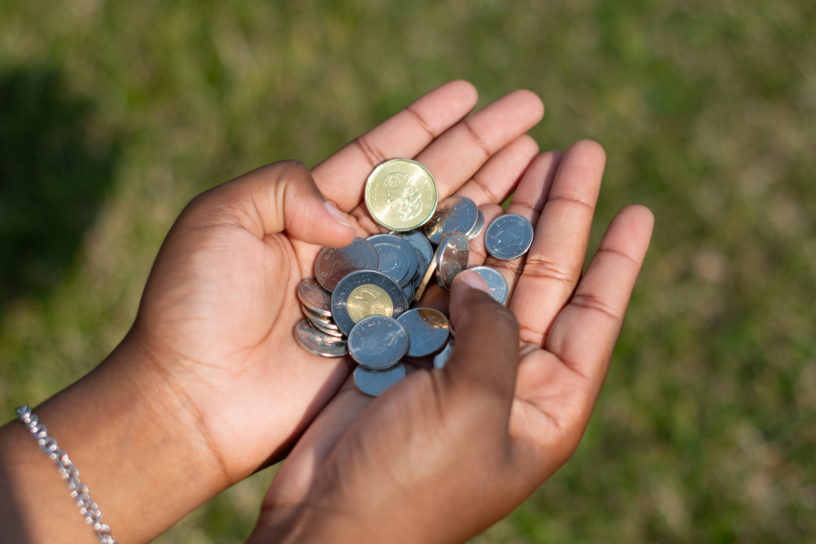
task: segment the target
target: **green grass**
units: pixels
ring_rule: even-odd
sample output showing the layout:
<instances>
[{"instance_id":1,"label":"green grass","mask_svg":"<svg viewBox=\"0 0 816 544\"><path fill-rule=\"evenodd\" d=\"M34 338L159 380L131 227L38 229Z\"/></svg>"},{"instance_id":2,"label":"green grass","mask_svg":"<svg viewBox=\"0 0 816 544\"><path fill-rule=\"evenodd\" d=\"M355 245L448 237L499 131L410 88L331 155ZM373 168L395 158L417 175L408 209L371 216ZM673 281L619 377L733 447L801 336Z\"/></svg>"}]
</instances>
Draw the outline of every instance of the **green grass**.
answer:
<instances>
[{"instance_id":1,"label":"green grass","mask_svg":"<svg viewBox=\"0 0 816 544\"><path fill-rule=\"evenodd\" d=\"M451 78L469 78L480 90L483 104L518 86L535 90L548 105L545 120L531 132L544 148L563 148L576 138L593 137L605 145L609 158L593 241L617 208L634 201L651 206L657 218L655 236L605 388L587 434L575 457L512 515L475 542L799 542L816 538L816 321L812 304L816 274L816 162L813 151L816 138L816 11L811 2L552 1L346 2L251 3L187 2L16 2L0 1L0 348L0 406L10 418L14 405L39 402L95 365L120 339L132 321L149 267L165 232L188 199L201 190L264 163L294 156L311 165L429 89ZM243 540L251 528L268 474L263 474L209 503L161 539L163 543Z\"/></svg>"}]
</instances>

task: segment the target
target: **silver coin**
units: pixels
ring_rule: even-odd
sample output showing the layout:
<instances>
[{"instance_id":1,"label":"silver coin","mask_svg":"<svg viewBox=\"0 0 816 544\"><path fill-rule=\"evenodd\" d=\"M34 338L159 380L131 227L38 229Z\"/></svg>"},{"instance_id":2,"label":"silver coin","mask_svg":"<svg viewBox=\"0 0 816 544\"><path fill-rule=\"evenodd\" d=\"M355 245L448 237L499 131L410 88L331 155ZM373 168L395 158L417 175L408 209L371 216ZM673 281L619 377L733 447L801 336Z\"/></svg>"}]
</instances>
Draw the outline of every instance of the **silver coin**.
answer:
<instances>
[{"instance_id":1,"label":"silver coin","mask_svg":"<svg viewBox=\"0 0 816 544\"><path fill-rule=\"evenodd\" d=\"M387 275L400 285L404 285L412 279L416 272L418 260L417 252L412 245L400 237L388 234L377 234L366 239L375 247L379 255L380 261L379 271Z\"/></svg>"},{"instance_id":2,"label":"silver coin","mask_svg":"<svg viewBox=\"0 0 816 544\"><path fill-rule=\"evenodd\" d=\"M458 196L451 196L439 203L436 213L425 226L425 233L430 242L434 244L439 244L445 235L455 232L467 233L471 231L478 221L478 208L472 200L466 197Z\"/></svg>"},{"instance_id":3,"label":"silver coin","mask_svg":"<svg viewBox=\"0 0 816 544\"><path fill-rule=\"evenodd\" d=\"M307 319L296 324L294 331L295 337L299 344L308 351L315 354L326 357L340 357L344 356L348 353L346 341L344 339L326 334L316 328L312 322Z\"/></svg>"},{"instance_id":4,"label":"silver coin","mask_svg":"<svg viewBox=\"0 0 816 544\"><path fill-rule=\"evenodd\" d=\"M307 307L314 312L329 317L331 316L331 294L320 286L313 278L306 278L298 286L297 295L303 306Z\"/></svg>"},{"instance_id":5,"label":"silver coin","mask_svg":"<svg viewBox=\"0 0 816 544\"><path fill-rule=\"evenodd\" d=\"M305 317L309 318L312 322L317 323L319 322L327 327L333 328L339 330L334 322L331 317L323 316L325 315L318 314L309 308L304 305L301 305L301 309Z\"/></svg>"},{"instance_id":6,"label":"silver coin","mask_svg":"<svg viewBox=\"0 0 816 544\"><path fill-rule=\"evenodd\" d=\"M411 244L417 251L421 258L420 265L423 269L420 273L420 278L426 268L432 259L434 254L434 250L430 242L422 232L417 230L414 230L398 235Z\"/></svg>"},{"instance_id":7,"label":"silver coin","mask_svg":"<svg viewBox=\"0 0 816 544\"><path fill-rule=\"evenodd\" d=\"M349 353L354 360L362 366L371 370L384 370L397 364L408 351L409 347L409 338L408 333L401 323L394 318L383 316L370 316L356 323L349 334L347 342Z\"/></svg>"},{"instance_id":8,"label":"silver coin","mask_svg":"<svg viewBox=\"0 0 816 544\"><path fill-rule=\"evenodd\" d=\"M407 332L410 343L407 353L409 357L423 357L433 354L443 347L449 336L449 321L443 313L435 309L429 308L414 308L403 313L397 320L403 326Z\"/></svg>"},{"instance_id":9,"label":"silver coin","mask_svg":"<svg viewBox=\"0 0 816 544\"><path fill-rule=\"evenodd\" d=\"M359 270L379 270L379 255L371 243L358 237L348 246L341 248L322 248L318 254L315 263L315 276L318 283L329 292L333 291L340 279L352 272Z\"/></svg>"},{"instance_id":10,"label":"silver coin","mask_svg":"<svg viewBox=\"0 0 816 544\"><path fill-rule=\"evenodd\" d=\"M403 287L403 291L407 300L412 301L416 292L415 283L411 282Z\"/></svg>"},{"instance_id":11,"label":"silver coin","mask_svg":"<svg viewBox=\"0 0 816 544\"><path fill-rule=\"evenodd\" d=\"M343 333L348 335L356 322L370 315L384 315L395 318L408 309L409 303L401 287L382 272L367 270L362 270L353 272L342 278L338 283L332 294L332 314L335 322Z\"/></svg>"},{"instance_id":12,"label":"silver coin","mask_svg":"<svg viewBox=\"0 0 816 544\"><path fill-rule=\"evenodd\" d=\"M481 209L477 208L478 216L477 221L474 225L472 229L466 233L468 240L471 240L475 238L480 234L484 227L485 219L484 215Z\"/></svg>"},{"instance_id":13,"label":"silver coin","mask_svg":"<svg viewBox=\"0 0 816 544\"><path fill-rule=\"evenodd\" d=\"M485 247L489 254L499 259L508 260L516 258L526 253L531 246L534 234L532 225L526 218L515 214L508 214L497 217L488 227L485 234Z\"/></svg>"},{"instance_id":14,"label":"silver coin","mask_svg":"<svg viewBox=\"0 0 816 544\"><path fill-rule=\"evenodd\" d=\"M398 364L386 370L377 371L369 370L359 365L354 371L353 375L355 384L358 390L367 395L377 397L390 387L405 377L406 371L404 364Z\"/></svg>"},{"instance_id":15,"label":"silver coin","mask_svg":"<svg viewBox=\"0 0 816 544\"><path fill-rule=\"evenodd\" d=\"M440 286L447 290L450 289L453 279L457 274L466 268L469 256L469 246L467 238L462 232L454 232L445 236L440 243L437 249L436 256L436 274L437 280Z\"/></svg>"},{"instance_id":16,"label":"silver coin","mask_svg":"<svg viewBox=\"0 0 816 544\"><path fill-rule=\"evenodd\" d=\"M433 361L433 368L444 368L452 353L454 348L455 342L454 338L452 336L448 341L444 348L438 353L434 356Z\"/></svg>"},{"instance_id":17,"label":"silver coin","mask_svg":"<svg viewBox=\"0 0 816 544\"><path fill-rule=\"evenodd\" d=\"M470 269L478 272L485 281L488 287L489 293L495 300L502 304L506 302L508 294L508 285L504 277L496 270L488 266L477 266Z\"/></svg>"}]
</instances>

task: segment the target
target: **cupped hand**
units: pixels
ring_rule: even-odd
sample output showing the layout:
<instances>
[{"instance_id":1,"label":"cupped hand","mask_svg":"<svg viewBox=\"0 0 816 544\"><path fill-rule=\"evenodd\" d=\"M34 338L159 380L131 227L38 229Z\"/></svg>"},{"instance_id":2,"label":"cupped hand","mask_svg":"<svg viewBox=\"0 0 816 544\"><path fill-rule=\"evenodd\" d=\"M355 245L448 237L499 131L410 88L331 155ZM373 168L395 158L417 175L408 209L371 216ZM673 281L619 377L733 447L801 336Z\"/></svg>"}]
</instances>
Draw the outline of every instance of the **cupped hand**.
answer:
<instances>
[{"instance_id":1,"label":"cupped hand","mask_svg":"<svg viewBox=\"0 0 816 544\"><path fill-rule=\"evenodd\" d=\"M293 326L303 318L295 291L300 280L313 276L313 262L321 246L344 246L357 236L378 232L361 203L365 179L375 164L392 157L414 158L435 175L441 199L457 191L467 191L480 205L496 205L509 194L539 150L526 133L544 114L540 100L528 91L515 91L465 118L478 100L474 87L459 80L436 89L308 171L300 164L291 162L268 165L200 195L189 204L171 230L157 258L146 287L135 325L122 346L145 355L152 373L177 397L172 406L181 406L197 438L206 444L220 469L220 489L234 483L285 452L346 380L351 368L345 359L327 359L306 352L293 340ZM336 205L327 207L324 197Z\"/></svg>"},{"instance_id":2,"label":"cupped hand","mask_svg":"<svg viewBox=\"0 0 816 544\"><path fill-rule=\"evenodd\" d=\"M457 334L454 352L445 369L416 370L376 399L361 394L348 382L304 434L272 482L253 538L257 541L463 542L510 512L568 459L579 443L604 380L633 286L646 252L653 223L651 212L637 205L626 208L613 219L586 271L582 270L605 158L600 145L587 141L575 143L563 154L551 152L536 157L521 179L507 212L525 215L535 226L534 243L526 256L513 261L486 260L505 275L512 292L506 309L479 290L479 280L465 272L454 282L449 311ZM502 211L492 204L482 205L486 216L494 217ZM475 262L484 249L474 245ZM472 185L461 189L462 194L477 188Z\"/></svg>"}]
</instances>

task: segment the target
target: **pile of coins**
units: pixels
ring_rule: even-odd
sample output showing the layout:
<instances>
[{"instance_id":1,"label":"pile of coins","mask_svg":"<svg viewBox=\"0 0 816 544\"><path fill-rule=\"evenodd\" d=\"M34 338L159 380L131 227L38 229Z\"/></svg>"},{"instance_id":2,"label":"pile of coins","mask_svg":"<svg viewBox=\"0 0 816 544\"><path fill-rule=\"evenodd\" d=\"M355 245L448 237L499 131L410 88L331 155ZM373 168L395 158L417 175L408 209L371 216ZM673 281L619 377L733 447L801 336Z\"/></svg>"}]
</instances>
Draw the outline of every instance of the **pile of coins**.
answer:
<instances>
[{"instance_id":1,"label":"pile of coins","mask_svg":"<svg viewBox=\"0 0 816 544\"><path fill-rule=\"evenodd\" d=\"M436 309L411 306L419 302L433 277L443 289L449 290L455 276L467 267L470 241L484 229L485 217L473 201L463 196L452 196L439 203L436 184L430 173L419 163L405 159L392 159L377 166L367 179L364 196L367 208L373 220L392 232L356 239L344 248L322 248L315 261L315 277L302 280L297 293L306 319L295 325L295 338L307 351L326 357L349 356L360 365L354 370L354 381L360 392L376 397L406 375L404 359L432 357L434 367L443 367L453 348L453 332L447 317ZM532 243L533 229L527 218L507 213L490 223L485 233L485 247L490 254L499 259L513 259L526 253ZM484 278L492 297L504 304L508 294L507 283L499 272L487 266L472 267Z\"/></svg>"}]
</instances>

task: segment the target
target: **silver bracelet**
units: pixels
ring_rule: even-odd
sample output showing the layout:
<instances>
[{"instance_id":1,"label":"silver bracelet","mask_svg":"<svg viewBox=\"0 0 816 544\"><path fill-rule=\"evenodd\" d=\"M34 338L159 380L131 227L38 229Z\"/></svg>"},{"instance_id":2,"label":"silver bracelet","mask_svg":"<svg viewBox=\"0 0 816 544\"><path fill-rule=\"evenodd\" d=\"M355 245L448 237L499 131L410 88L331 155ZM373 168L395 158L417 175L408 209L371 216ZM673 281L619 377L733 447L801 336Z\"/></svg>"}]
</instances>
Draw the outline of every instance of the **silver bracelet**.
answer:
<instances>
[{"instance_id":1,"label":"silver bracelet","mask_svg":"<svg viewBox=\"0 0 816 544\"><path fill-rule=\"evenodd\" d=\"M37 416L29 409L27 404L16 410L20 420L25 424L32 437L55 464L63 478L67 482L71 497L75 499L81 514L87 523L91 525L99 541L104 544L115 544L116 542L110 534L111 530L107 524L102 523L102 515L96 503L91 499L87 486L80 480L78 471L66 453L57 443L55 439L47 434L46 426L40 423Z\"/></svg>"}]
</instances>

